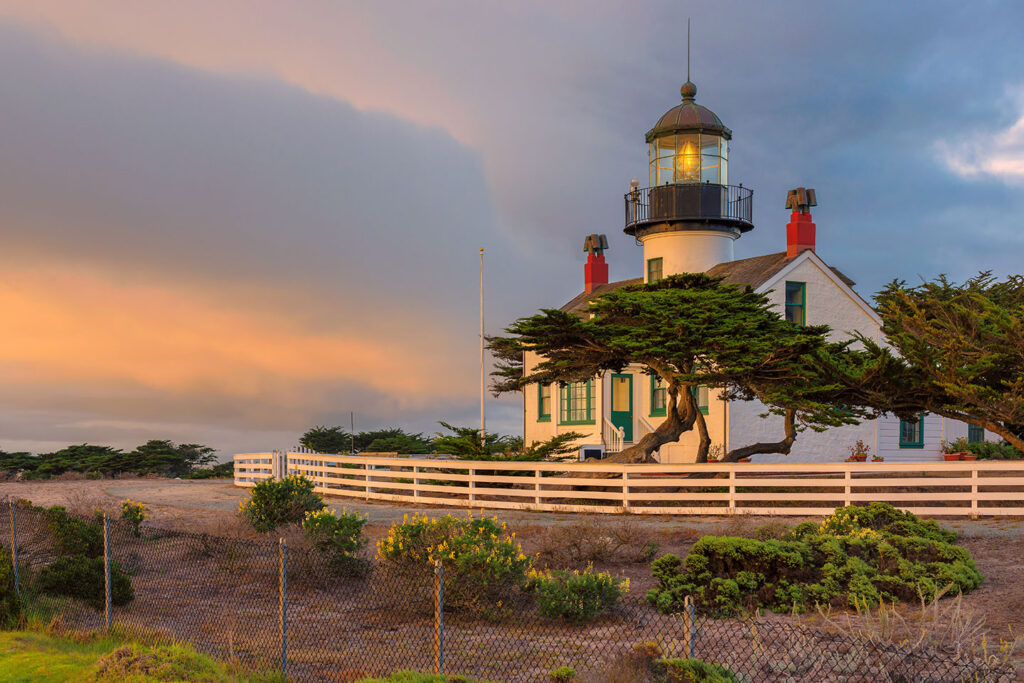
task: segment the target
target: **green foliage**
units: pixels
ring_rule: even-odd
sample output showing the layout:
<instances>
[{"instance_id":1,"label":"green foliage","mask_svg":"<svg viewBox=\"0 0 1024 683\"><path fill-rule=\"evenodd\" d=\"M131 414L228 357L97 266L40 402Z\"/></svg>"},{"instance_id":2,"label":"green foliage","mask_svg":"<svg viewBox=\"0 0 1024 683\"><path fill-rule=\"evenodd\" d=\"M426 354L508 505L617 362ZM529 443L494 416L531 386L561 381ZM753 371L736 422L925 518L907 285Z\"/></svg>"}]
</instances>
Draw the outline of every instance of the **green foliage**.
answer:
<instances>
[{"instance_id":1,"label":"green foliage","mask_svg":"<svg viewBox=\"0 0 1024 683\"><path fill-rule=\"evenodd\" d=\"M103 553L103 532L101 523L80 518L69 514L63 506L54 506L45 511L47 526L54 539L55 547L62 555L77 555L92 558L100 557Z\"/></svg>"},{"instance_id":2,"label":"green foliage","mask_svg":"<svg viewBox=\"0 0 1024 683\"><path fill-rule=\"evenodd\" d=\"M131 501L130 499L125 499L121 504L121 520L127 524L132 534L136 537L141 537L141 532L140 525L147 515L147 509L145 505L140 502Z\"/></svg>"},{"instance_id":3,"label":"green foliage","mask_svg":"<svg viewBox=\"0 0 1024 683\"><path fill-rule=\"evenodd\" d=\"M873 343L865 344L867 350L890 365L895 393L879 395L880 400L889 399L893 411L923 410L978 425L999 435L1018 448L1024 449L1024 276L1014 275L1000 282L987 271L961 284L953 283L943 276L915 287L908 287L904 281L895 280L876 296L877 308L883 322L882 331L892 349Z\"/></svg>"},{"instance_id":4,"label":"green foliage","mask_svg":"<svg viewBox=\"0 0 1024 683\"><path fill-rule=\"evenodd\" d=\"M530 571L526 588L535 592L540 614L545 617L563 619L574 624L583 624L609 611L629 589L629 580L612 577L608 572L595 572L589 565L584 571Z\"/></svg>"},{"instance_id":5,"label":"green foliage","mask_svg":"<svg viewBox=\"0 0 1024 683\"><path fill-rule=\"evenodd\" d=\"M252 489L249 498L241 501L238 512L259 532L268 532L284 524L301 523L308 513L321 510L326 506L321 497L314 492L314 482L298 474L294 474L281 479L272 478L260 481Z\"/></svg>"},{"instance_id":6,"label":"green foliage","mask_svg":"<svg viewBox=\"0 0 1024 683\"><path fill-rule=\"evenodd\" d=\"M548 672L548 677L555 683L567 683L573 680L577 677L577 673L573 667L567 666L562 666Z\"/></svg>"},{"instance_id":7,"label":"green foliage","mask_svg":"<svg viewBox=\"0 0 1024 683\"><path fill-rule=\"evenodd\" d=\"M923 520L883 503L871 503L868 507L842 507L819 524L804 522L780 539L757 540L744 538L707 536L697 542L684 561L674 555L665 555L652 563L652 573L660 585L647 593L647 599L665 613L679 610L688 594L699 607L714 614L733 615L763 607L778 611L805 609L814 605L876 606L881 602L935 598L951 585L954 592L967 592L979 586L982 579L968 551L954 544L957 536L930 520Z\"/></svg>"},{"instance_id":8,"label":"green foliage","mask_svg":"<svg viewBox=\"0 0 1024 683\"><path fill-rule=\"evenodd\" d=\"M0 629L4 629L16 627L22 619L23 605L21 598L15 589L13 563L11 553L4 547L0 546Z\"/></svg>"},{"instance_id":9,"label":"green foliage","mask_svg":"<svg viewBox=\"0 0 1024 683\"><path fill-rule=\"evenodd\" d=\"M105 604L105 585L104 562L102 557L89 558L79 555L74 556L61 556L41 570L33 581L33 588L44 594L64 596L80 599L96 609L103 609ZM111 561L111 593L113 605L122 606L134 600L134 593L129 576L121 570L117 561Z\"/></svg>"},{"instance_id":10,"label":"green foliage","mask_svg":"<svg viewBox=\"0 0 1024 683\"><path fill-rule=\"evenodd\" d=\"M232 478L234 474L234 464L232 460L227 462L219 463L211 467L205 468L197 469L188 474L182 476L183 479L193 479L198 480L216 478Z\"/></svg>"},{"instance_id":11,"label":"green foliage","mask_svg":"<svg viewBox=\"0 0 1024 683\"><path fill-rule=\"evenodd\" d=\"M977 456L977 460L1017 460L1024 459L1024 452L1005 441L999 442L984 441L966 445L967 451Z\"/></svg>"},{"instance_id":12,"label":"green foliage","mask_svg":"<svg viewBox=\"0 0 1024 683\"><path fill-rule=\"evenodd\" d=\"M438 518L415 514L391 526L386 537L377 542L377 554L383 569L392 575L403 576L422 582L429 582L436 561L441 561L443 568L446 609L457 610L464 609L487 610L490 603L507 591L523 586L530 563L512 534L507 534L505 524L499 524L495 518L456 518L450 515Z\"/></svg>"},{"instance_id":13,"label":"green foliage","mask_svg":"<svg viewBox=\"0 0 1024 683\"><path fill-rule=\"evenodd\" d=\"M487 433L481 441L480 429L471 427L459 427L442 421L438 422L451 434L437 432L434 443L437 452L455 456L462 459L483 460L502 460L509 459L505 454L517 451L517 446L521 446L521 441L517 442L514 437L492 433Z\"/></svg>"},{"instance_id":14,"label":"green foliage","mask_svg":"<svg viewBox=\"0 0 1024 683\"><path fill-rule=\"evenodd\" d=\"M685 659L673 658L656 660L651 665L656 683L737 683L738 679L733 672L723 667L696 659Z\"/></svg>"},{"instance_id":15,"label":"green foliage","mask_svg":"<svg viewBox=\"0 0 1024 683\"><path fill-rule=\"evenodd\" d=\"M87 444L72 445L58 451L35 456L25 453L0 453L0 470L8 472L23 472L26 479L44 479L70 472L84 473L96 477L124 473L149 474L160 474L170 476L185 476L194 470L209 464L215 460L214 449L198 444L175 444L168 440L151 440L128 453L110 447Z\"/></svg>"},{"instance_id":16,"label":"green foliage","mask_svg":"<svg viewBox=\"0 0 1024 683\"><path fill-rule=\"evenodd\" d=\"M358 551L368 542L363 536L363 528L368 518L358 513L351 513L343 510L341 514L336 514L332 509L308 512L302 523L304 532L316 549L326 555L330 566L333 571L344 576L364 573L367 568L365 560L358 557Z\"/></svg>"},{"instance_id":17,"label":"green foliage","mask_svg":"<svg viewBox=\"0 0 1024 683\"><path fill-rule=\"evenodd\" d=\"M434 452L434 445L430 437L424 437L422 433L408 433L400 428L390 428L360 432L353 435L340 426L328 427L318 425L305 432L299 441L302 446L321 453L350 453L353 449L357 452L396 452L402 454L425 454Z\"/></svg>"}]
</instances>

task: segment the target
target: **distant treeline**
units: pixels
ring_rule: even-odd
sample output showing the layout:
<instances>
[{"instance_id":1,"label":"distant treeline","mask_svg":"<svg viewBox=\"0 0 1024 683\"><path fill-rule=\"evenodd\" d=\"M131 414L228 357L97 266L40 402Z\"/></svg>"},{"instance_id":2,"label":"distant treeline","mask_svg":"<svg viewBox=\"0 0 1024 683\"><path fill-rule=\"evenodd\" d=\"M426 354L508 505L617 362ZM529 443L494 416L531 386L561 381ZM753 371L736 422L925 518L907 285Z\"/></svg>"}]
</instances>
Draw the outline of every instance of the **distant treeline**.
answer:
<instances>
[{"instance_id":1,"label":"distant treeline","mask_svg":"<svg viewBox=\"0 0 1024 683\"><path fill-rule=\"evenodd\" d=\"M233 462L216 464L215 449L201 444L176 444L169 440L151 440L128 452L107 446L87 444L73 445L54 452L36 455L24 452L10 453L0 450L0 470L10 476L19 474L26 479L46 479L70 472L98 477L131 473L143 475L151 474L187 478L204 478L233 475Z\"/></svg>"}]
</instances>

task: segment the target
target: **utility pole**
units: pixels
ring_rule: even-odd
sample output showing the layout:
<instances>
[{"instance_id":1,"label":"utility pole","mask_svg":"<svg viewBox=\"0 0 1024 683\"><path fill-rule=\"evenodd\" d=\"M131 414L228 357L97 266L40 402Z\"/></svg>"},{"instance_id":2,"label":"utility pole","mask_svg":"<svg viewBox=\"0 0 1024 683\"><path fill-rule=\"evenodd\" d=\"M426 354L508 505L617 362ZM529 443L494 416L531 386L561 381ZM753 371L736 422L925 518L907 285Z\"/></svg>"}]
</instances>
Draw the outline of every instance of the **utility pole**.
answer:
<instances>
[{"instance_id":1,"label":"utility pole","mask_svg":"<svg viewBox=\"0 0 1024 683\"><path fill-rule=\"evenodd\" d=\"M480 311L479 330L480 352L480 427L481 447L483 447L485 435L485 350L484 327L484 297L483 278L484 248L480 248L479 252L480 264L479 270L480 276L480 301L479 305Z\"/></svg>"},{"instance_id":2,"label":"utility pole","mask_svg":"<svg viewBox=\"0 0 1024 683\"><path fill-rule=\"evenodd\" d=\"M350 439L351 446L350 448L352 456L355 454L354 445L354 411L350 411Z\"/></svg>"}]
</instances>

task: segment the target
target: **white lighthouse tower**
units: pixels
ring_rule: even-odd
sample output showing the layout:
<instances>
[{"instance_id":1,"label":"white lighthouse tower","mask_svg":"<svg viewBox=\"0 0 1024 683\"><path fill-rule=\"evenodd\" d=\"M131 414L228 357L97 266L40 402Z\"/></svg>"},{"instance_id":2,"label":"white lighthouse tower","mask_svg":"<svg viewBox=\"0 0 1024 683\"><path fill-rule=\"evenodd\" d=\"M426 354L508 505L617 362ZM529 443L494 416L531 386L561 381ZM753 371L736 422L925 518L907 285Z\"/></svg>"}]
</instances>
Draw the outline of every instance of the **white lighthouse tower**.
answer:
<instances>
[{"instance_id":1,"label":"white lighthouse tower","mask_svg":"<svg viewBox=\"0 0 1024 683\"><path fill-rule=\"evenodd\" d=\"M682 103L667 111L646 135L649 151L649 187L641 188L636 180L626 196L626 232L642 243L644 250L644 282L651 282L672 274L706 271L714 265L734 260L734 241L742 234L752 229L752 189L729 185L728 172L729 143L733 134L715 113L695 102L696 86L688 80L681 88Z\"/></svg>"}]
</instances>

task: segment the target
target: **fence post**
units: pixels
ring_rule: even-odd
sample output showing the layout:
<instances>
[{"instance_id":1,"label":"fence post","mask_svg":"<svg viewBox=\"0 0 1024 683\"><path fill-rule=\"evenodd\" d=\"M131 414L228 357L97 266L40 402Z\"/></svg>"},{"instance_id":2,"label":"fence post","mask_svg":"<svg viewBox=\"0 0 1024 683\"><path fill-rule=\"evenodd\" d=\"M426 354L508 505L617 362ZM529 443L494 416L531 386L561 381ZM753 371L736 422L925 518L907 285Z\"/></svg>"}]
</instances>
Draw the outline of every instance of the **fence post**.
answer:
<instances>
[{"instance_id":1,"label":"fence post","mask_svg":"<svg viewBox=\"0 0 1024 683\"><path fill-rule=\"evenodd\" d=\"M104 533L104 572L105 594L105 622L107 631L111 630L112 622L112 605L111 580L110 519L105 513L103 517Z\"/></svg>"},{"instance_id":2,"label":"fence post","mask_svg":"<svg viewBox=\"0 0 1024 683\"><path fill-rule=\"evenodd\" d=\"M444 672L444 640L443 617L443 568L441 560L436 560L434 572L435 576L435 673L442 676Z\"/></svg>"},{"instance_id":3,"label":"fence post","mask_svg":"<svg viewBox=\"0 0 1024 683\"><path fill-rule=\"evenodd\" d=\"M16 518L16 507L14 501L9 501L10 509L11 541L11 554L15 593L20 593L19 583L18 562L18 555L17 536L16 529L17 525Z\"/></svg>"},{"instance_id":4,"label":"fence post","mask_svg":"<svg viewBox=\"0 0 1024 683\"><path fill-rule=\"evenodd\" d=\"M630 506L629 497L629 488L628 483L629 475L629 471L622 471L622 506L624 510L628 510Z\"/></svg>"},{"instance_id":5,"label":"fence post","mask_svg":"<svg viewBox=\"0 0 1024 683\"><path fill-rule=\"evenodd\" d=\"M736 478L735 465L731 464L729 471L729 482L728 501L729 513L736 513L736 499L735 501L736 487L735 482Z\"/></svg>"},{"instance_id":6,"label":"fence post","mask_svg":"<svg viewBox=\"0 0 1024 683\"><path fill-rule=\"evenodd\" d=\"M847 468L844 474L845 485L844 490L844 505L849 507L852 503L851 498L851 489L852 475L851 470Z\"/></svg>"},{"instance_id":7,"label":"fence post","mask_svg":"<svg viewBox=\"0 0 1024 683\"><path fill-rule=\"evenodd\" d=\"M971 472L971 477L972 481L971 490L972 495L971 502L971 506L972 512L970 516L972 518L977 518L978 516L977 512L978 504L978 487L979 471L974 467Z\"/></svg>"},{"instance_id":8,"label":"fence post","mask_svg":"<svg viewBox=\"0 0 1024 683\"><path fill-rule=\"evenodd\" d=\"M472 468L468 470L469 474L468 491L468 501L471 503L476 499L475 495L474 490L476 486L475 478L476 474L476 470Z\"/></svg>"},{"instance_id":9,"label":"fence post","mask_svg":"<svg viewBox=\"0 0 1024 683\"><path fill-rule=\"evenodd\" d=\"M694 655L694 630L693 626L694 608L691 595L687 595L684 599L683 610L683 629L684 651L685 658L690 660Z\"/></svg>"},{"instance_id":10,"label":"fence post","mask_svg":"<svg viewBox=\"0 0 1024 683\"><path fill-rule=\"evenodd\" d=\"M413 497L416 498L420 496L420 491L419 487L422 481L415 475L418 475L420 471L420 466L413 466L413 473L414 475L413 480L414 486L413 493Z\"/></svg>"},{"instance_id":11,"label":"fence post","mask_svg":"<svg viewBox=\"0 0 1024 683\"><path fill-rule=\"evenodd\" d=\"M535 494L539 494L542 489L542 478L541 471L538 467L534 472L534 486ZM535 505L540 505L542 501L542 497L539 495L534 495L534 501Z\"/></svg>"},{"instance_id":12,"label":"fence post","mask_svg":"<svg viewBox=\"0 0 1024 683\"><path fill-rule=\"evenodd\" d=\"M282 676L286 677L287 669L287 550L285 538L279 538L279 594L280 604L279 609L281 644L281 668Z\"/></svg>"}]
</instances>

